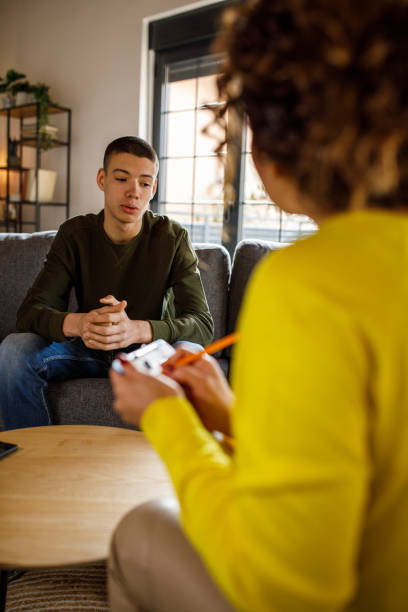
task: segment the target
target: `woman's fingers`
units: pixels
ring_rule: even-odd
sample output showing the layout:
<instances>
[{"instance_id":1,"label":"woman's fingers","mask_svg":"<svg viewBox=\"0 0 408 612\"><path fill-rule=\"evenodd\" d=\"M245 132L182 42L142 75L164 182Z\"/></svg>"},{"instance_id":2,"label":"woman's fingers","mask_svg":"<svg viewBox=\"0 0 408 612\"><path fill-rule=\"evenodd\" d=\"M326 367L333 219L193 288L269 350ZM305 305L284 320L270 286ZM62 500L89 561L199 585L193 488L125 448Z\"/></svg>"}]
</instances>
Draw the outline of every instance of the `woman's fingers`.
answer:
<instances>
[{"instance_id":1,"label":"woman's fingers","mask_svg":"<svg viewBox=\"0 0 408 612\"><path fill-rule=\"evenodd\" d=\"M112 384L115 399L114 404L114 408L126 422L136 425L139 425L141 417L149 405L157 399L175 395L182 396L184 395L180 386L174 381L164 376L156 377L149 374L138 371L132 363L123 361L123 373L119 374L112 369L110 371L110 377Z\"/></svg>"},{"instance_id":2,"label":"woman's fingers","mask_svg":"<svg viewBox=\"0 0 408 612\"><path fill-rule=\"evenodd\" d=\"M194 351L193 351L180 346L176 348L176 352L165 362L162 365L164 371L168 370L172 370L180 359L185 356L194 353Z\"/></svg>"}]
</instances>

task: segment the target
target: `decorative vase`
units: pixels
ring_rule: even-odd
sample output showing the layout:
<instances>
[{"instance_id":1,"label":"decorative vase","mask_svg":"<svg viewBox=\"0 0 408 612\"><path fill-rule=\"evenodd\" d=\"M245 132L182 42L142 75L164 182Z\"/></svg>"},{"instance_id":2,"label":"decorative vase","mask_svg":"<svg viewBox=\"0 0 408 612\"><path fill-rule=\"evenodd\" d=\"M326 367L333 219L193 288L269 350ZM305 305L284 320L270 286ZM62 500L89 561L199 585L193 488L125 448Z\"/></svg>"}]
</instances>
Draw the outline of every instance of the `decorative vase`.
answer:
<instances>
[{"instance_id":1,"label":"decorative vase","mask_svg":"<svg viewBox=\"0 0 408 612\"><path fill-rule=\"evenodd\" d=\"M22 91L18 91L16 95L15 102L17 106L27 104L28 102L28 96L27 92Z\"/></svg>"}]
</instances>

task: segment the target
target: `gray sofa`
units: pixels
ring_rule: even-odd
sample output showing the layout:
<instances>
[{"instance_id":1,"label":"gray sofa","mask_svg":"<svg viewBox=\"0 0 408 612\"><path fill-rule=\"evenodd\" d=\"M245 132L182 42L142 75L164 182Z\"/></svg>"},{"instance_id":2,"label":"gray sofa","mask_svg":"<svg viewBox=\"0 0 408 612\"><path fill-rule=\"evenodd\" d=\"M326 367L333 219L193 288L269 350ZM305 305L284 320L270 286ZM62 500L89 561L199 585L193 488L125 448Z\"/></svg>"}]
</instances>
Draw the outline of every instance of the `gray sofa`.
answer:
<instances>
[{"instance_id":1,"label":"gray sofa","mask_svg":"<svg viewBox=\"0 0 408 612\"><path fill-rule=\"evenodd\" d=\"M246 285L254 267L268 251L281 247L280 243L260 242L248 240L241 242L237 247L232 262L226 249L219 245L209 244L194 244L198 256L203 284L215 325L214 337L218 338L234 330ZM30 234L10 234L0 233L0 285L2 289L0 296L0 342L10 333L15 332L16 313L18 308L40 269L56 232L47 231ZM109 379L76 379L63 382L54 382L49 385L48 395L54 423L59 424L86 424L116 426L124 426L121 420L112 409L112 395ZM216 355L225 372L228 372L231 350L228 349ZM76 300L73 294L70 303L70 309L76 311Z\"/></svg>"}]
</instances>

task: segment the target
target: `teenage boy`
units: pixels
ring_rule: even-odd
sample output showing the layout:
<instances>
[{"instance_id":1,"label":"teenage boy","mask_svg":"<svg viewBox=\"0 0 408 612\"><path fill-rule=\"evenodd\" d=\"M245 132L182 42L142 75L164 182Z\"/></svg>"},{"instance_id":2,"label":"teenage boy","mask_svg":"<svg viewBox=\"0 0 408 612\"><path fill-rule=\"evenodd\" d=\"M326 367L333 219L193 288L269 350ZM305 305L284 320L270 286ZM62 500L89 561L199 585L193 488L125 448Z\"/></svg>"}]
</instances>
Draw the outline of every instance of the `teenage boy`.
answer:
<instances>
[{"instance_id":1,"label":"teenage boy","mask_svg":"<svg viewBox=\"0 0 408 612\"><path fill-rule=\"evenodd\" d=\"M134 350L138 345L162 338L171 343L185 341L202 345L210 341L213 334L213 324L202 286L196 257L185 229L168 217L152 213L148 208L157 186L158 159L155 151L149 144L137 137L122 137L109 144L105 152L103 166L97 173L97 185L104 193L104 209L98 214L88 214L75 217L62 224L53 242L42 269L17 313L17 333L9 335L0 346L0 403L5 429L51 424L51 417L46 397L48 381L87 377L106 377L116 352ZM78 304L78 313L67 312L69 294L74 287Z\"/></svg>"}]
</instances>

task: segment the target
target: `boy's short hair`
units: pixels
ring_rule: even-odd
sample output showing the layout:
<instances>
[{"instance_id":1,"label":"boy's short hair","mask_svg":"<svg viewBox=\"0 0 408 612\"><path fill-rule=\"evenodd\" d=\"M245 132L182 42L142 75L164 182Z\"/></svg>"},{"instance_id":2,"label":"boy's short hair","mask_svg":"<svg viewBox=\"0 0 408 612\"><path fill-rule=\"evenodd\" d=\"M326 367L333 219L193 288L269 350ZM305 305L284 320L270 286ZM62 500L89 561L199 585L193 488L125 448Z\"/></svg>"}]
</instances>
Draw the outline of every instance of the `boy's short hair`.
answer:
<instances>
[{"instance_id":1,"label":"boy's short hair","mask_svg":"<svg viewBox=\"0 0 408 612\"><path fill-rule=\"evenodd\" d=\"M103 164L104 171L106 172L112 155L118 153L128 153L136 156L137 157L143 157L148 159L155 163L156 171L158 171L159 165L158 157L153 147L147 142L141 138L134 136L126 136L115 139L108 145L104 153Z\"/></svg>"}]
</instances>

